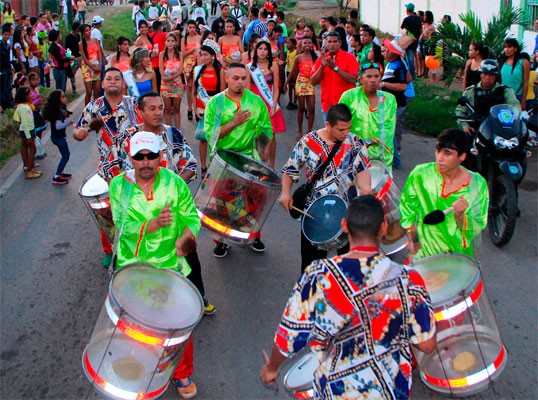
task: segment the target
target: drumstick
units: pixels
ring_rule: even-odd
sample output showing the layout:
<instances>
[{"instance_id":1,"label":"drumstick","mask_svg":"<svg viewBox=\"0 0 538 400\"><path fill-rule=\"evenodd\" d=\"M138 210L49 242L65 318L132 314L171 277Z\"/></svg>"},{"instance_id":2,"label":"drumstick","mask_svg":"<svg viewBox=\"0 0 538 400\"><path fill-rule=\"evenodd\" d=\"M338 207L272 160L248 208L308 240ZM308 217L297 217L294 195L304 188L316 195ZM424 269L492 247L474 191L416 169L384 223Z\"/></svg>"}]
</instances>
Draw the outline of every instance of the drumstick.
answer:
<instances>
[{"instance_id":1,"label":"drumstick","mask_svg":"<svg viewBox=\"0 0 538 400\"><path fill-rule=\"evenodd\" d=\"M291 208L300 213L313 219L315 219L314 217L303 210L300 209L292 205Z\"/></svg>"},{"instance_id":2,"label":"drumstick","mask_svg":"<svg viewBox=\"0 0 538 400\"><path fill-rule=\"evenodd\" d=\"M423 223L429 225L435 225L444 222L445 220L446 215L454 210L454 207L450 207L445 210L435 210L426 215L423 220Z\"/></svg>"}]
</instances>

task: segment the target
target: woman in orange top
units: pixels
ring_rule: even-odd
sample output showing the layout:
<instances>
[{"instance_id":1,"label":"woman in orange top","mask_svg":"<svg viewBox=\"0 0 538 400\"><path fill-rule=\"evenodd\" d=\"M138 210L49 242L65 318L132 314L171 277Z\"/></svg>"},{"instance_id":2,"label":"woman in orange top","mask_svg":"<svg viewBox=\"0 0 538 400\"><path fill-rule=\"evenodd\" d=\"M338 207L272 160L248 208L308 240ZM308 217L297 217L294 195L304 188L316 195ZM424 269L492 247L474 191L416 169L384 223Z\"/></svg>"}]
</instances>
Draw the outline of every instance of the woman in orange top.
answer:
<instances>
[{"instance_id":1,"label":"woman in orange top","mask_svg":"<svg viewBox=\"0 0 538 400\"><path fill-rule=\"evenodd\" d=\"M91 27L85 24L81 26L82 37L79 46L82 59L81 69L83 77L83 80L86 92L85 97L85 104L87 105L92 99L92 93L95 100L100 96L101 86L101 64L105 58L101 45L99 40L91 37Z\"/></svg>"},{"instance_id":2,"label":"woman in orange top","mask_svg":"<svg viewBox=\"0 0 538 400\"><path fill-rule=\"evenodd\" d=\"M188 109L187 116L189 120L193 120L193 114L192 110L193 104L192 91L193 79L192 72L197 63L197 51L200 46L200 36L197 32L196 27L196 22L193 20L187 20L187 28L185 37L181 44L181 54L183 58L183 72L187 86L187 91Z\"/></svg>"},{"instance_id":3,"label":"woman in orange top","mask_svg":"<svg viewBox=\"0 0 538 400\"><path fill-rule=\"evenodd\" d=\"M302 45L303 53L297 55L292 69L285 84L285 89L287 92L289 83L297 76L295 87L295 91L298 103L298 113L297 115L298 129L296 140L300 140L303 135L302 127L303 125L303 118L306 107L308 118L308 132L312 132L315 115L315 90L311 80L311 72L315 62L318 57L313 49L313 43L311 37L305 36L302 40Z\"/></svg>"},{"instance_id":4,"label":"woman in orange top","mask_svg":"<svg viewBox=\"0 0 538 400\"><path fill-rule=\"evenodd\" d=\"M135 41L135 47L143 47L147 49L150 53L152 52L154 48L154 44L152 39L148 34L149 30L149 26L146 20L143 20L139 21L139 35Z\"/></svg>"},{"instance_id":5,"label":"woman in orange top","mask_svg":"<svg viewBox=\"0 0 538 400\"><path fill-rule=\"evenodd\" d=\"M222 63L224 68L227 69L231 62L239 62L244 51L241 41L240 37L236 35L235 29L235 25L233 21L229 19L225 23L225 35L218 39L218 43L221 49L222 53Z\"/></svg>"},{"instance_id":6,"label":"woman in orange top","mask_svg":"<svg viewBox=\"0 0 538 400\"><path fill-rule=\"evenodd\" d=\"M125 72L129 70L130 66L131 56L129 52L130 46L130 40L124 36L120 36L117 40L117 49L116 54L112 55L111 62L112 66L119 69L120 71Z\"/></svg>"},{"instance_id":7,"label":"woman in orange top","mask_svg":"<svg viewBox=\"0 0 538 400\"><path fill-rule=\"evenodd\" d=\"M165 45L166 47L159 57L159 65L161 76L161 96L163 99L165 111L165 120L167 125L172 125L172 114L174 115L175 127L180 131L180 108L184 86L182 78L183 70L183 60L179 48L179 40L175 33L171 32L166 35Z\"/></svg>"},{"instance_id":8,"label":"woman in orange top","mask_svg":"<svg viewBox=\"0 0 538 400\"><path fill-rule=\"evenodd\" d=\"M242 63L246 65L252 61L254 49L255 49L256 45L261 38L261 36L260 35L256 33L252 33L250 37L249 38L248 46L247 50L243 53L242 58Z\"/></svg>"}]
</instances>

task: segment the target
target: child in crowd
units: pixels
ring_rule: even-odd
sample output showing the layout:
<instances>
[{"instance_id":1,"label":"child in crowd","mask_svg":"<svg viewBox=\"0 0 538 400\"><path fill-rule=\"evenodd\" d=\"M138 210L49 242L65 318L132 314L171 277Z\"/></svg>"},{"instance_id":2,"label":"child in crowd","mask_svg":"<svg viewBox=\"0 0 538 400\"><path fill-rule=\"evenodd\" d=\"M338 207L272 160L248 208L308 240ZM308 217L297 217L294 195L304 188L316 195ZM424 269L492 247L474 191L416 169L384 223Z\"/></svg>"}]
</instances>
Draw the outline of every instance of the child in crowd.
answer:
<instances>
[{"instance_id":1,"label":"child in crowd","mask_svg":"<svg viewBox=\"0 0 538 400\"><path fill-rule=\"evenodd\" d=\"M287 50L286 67L286 76L289 76L292 70L293 66L295 62L297 51L297 40L294 38L287 38L286 41ZM288 88L288 92L289 102L286 108L289 110L295 110L298 108L295 93L295 78L289 82Z\"/></svg>"},{"instance_id":2,"label":"child in crowd","mask_svg":"<svg viewBox=\"0 0 538 400\"><path fill-rule=\"evenodd\" d=\"M59 28L60 24L59 20L59 16L57 13L53 13L52 16L52 21L51 26L52 24L52 29L55 30L59 31L60 30Z\"/></svg>"},{"instance_id":3,"label":"child in crowd","mask_svg":"<svg viewBox=\"0 0 538 400\"><path fill-rule=\"evenodd\" d=\"M35 131L36 131L36 137L35 141L36 147L36 152L35 159L42 159L46 157L46 153L44 148L41 142L42 135L46 128L46 123L41 114L41 110L43 103L43 96L39 93L39 89L40 79L37 73L32 72L28 76L29 85L32 101L35 108L33 111Z\"/></svg>"},{"instance_id":4,"label":"child in crowd","mask_svg":"<svg viewBox=\"0 0 538 400\"><path fill-rule=\"evenodd\" d=\"M68 125L73 124L68 118L70 114L66 107L67 103L67 99L65 95L61 90L57 89L50 93L43 107L43 115L46 121L50 121L51 127L51 140L58 148L61 155L61 159L57 167L56 172L52 180L52 184L61 185L67 184L72 175L64 172L65 167L70 157L70 153L66 137L66 129Z\"/></svg>"},{"instance_id":5,"label":"child in crowd","mask_svg":"<svg viewBox=\"0 0 538 400\"><path fill-rule=\"evenodd\" d=\"M50 75L51 67L49 61L49 51L50 45L48 41L47 31L40 31L37 33L38 41L37 46L39 51L41 52L41 56L39 58L38 63L40 74L40 85L45 87L50 88Z\"/></svg>"},{"instance_id":6,"label":"child in crowd","mask_svg":"<svg viewBox=\"0 0 538 400\"><path fill-rule=\"evenodd\" d=\"M16 105L16 109L13 118L15 121L20 123L19 128L19 135L21 138L21 156L23 161L26 179L35 179L41 177L42 173L36 169L35 162L35 155L36 151L35 142L35 130L33 114L34 107L32 103L31 95L29 87L23 86L17 89L14 101Z\"/></svg>"}]
</instances>

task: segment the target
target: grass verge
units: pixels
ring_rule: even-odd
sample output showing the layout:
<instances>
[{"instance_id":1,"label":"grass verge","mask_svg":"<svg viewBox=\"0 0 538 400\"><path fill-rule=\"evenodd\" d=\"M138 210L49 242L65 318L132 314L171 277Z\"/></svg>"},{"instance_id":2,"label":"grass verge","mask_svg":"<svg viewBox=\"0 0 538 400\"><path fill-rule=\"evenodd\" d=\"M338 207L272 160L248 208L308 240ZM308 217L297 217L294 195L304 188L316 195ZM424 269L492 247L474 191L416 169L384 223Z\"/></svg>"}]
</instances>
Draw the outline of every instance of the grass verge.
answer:
<instances>
[{"instance_id":1,"label":"grass verge","mask_svg":"<svg viewBox=\"0 0 538 400\"><path fill-rule=\"evenodd\" d=\"M20 151L20 140L18 134L18 123L13 120L14 109L7 109L0 118L0 168L15 154Z\"/></svg>"},{"instance_id":2,"label":"grass verge","mask_svg":"<svg viewBox=\"0 0 538 400\"><path fill-rule=\"evenodd\" d=\"M420 79L413 82L415 88L416 96L414 100L408 106L404 116L404 124L407 129L430 136L437 137L439 133L448 128L457 127L456 119L454 117L454 111L457 105L457 99L461 96L461 92L429 84L425 81Z\"/></svg>"},{"instance_id":3,"label":"grass verge","mask_svg":"<svg viewBox=\"0 0 538 400\"><path fill-rule=\"evenodd\" d=\"M131 9L127 8L118 8L116 12L107 14L103 25L101 31L103 35L103 44L104 50L112 51L116 51L117 47L116 43L119 36L124 36L130 39L133 44L135 39L133 24L131 18Z\"/></svg>"}]
</instances>

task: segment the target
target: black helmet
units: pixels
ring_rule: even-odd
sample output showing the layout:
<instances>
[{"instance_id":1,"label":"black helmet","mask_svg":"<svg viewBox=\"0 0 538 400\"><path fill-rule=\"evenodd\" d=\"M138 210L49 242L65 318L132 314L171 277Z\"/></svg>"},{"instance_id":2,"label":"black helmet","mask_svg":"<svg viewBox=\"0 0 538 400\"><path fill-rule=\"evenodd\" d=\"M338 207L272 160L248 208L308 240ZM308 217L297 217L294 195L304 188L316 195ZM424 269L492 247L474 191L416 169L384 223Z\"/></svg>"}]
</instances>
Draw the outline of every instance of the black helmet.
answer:
<instances>
[{"instance_id":1,"label":"black helmet","mask_svg":"<svg viewBox=\"0 0 538 400\"><path fill-rule=\"evenodd\" d=\"M485 59L480 63L479 72L481 73L493 75L499 75L500 71L499 66L497 61L493 59Z\"/></svg>"}]
</instances>

